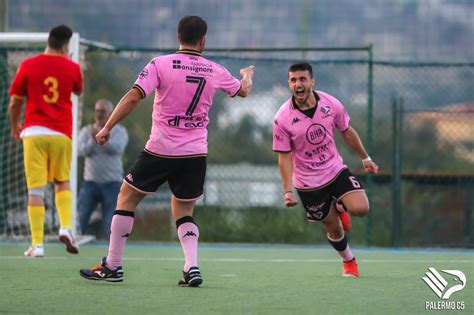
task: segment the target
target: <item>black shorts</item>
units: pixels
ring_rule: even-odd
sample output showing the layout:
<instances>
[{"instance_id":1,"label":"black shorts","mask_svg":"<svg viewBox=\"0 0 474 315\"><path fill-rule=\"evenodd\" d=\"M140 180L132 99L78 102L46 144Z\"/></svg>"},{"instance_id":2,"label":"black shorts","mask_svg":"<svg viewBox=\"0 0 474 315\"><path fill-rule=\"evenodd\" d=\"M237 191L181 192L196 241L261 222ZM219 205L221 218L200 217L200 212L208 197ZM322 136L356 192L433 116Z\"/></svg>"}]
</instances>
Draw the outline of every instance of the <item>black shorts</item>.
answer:
<instances>
[{"instance_id":1,"label":"black shorts","mask_svg":"<svg viewBox=\"0 0 474 315\"><path fill-rule=\"evenodd\" d=\"M342 169L339 173L333 180L323 186L313 189L297 190L299 196L306 211L307 220L313 222L319 222L324 220L328 215L333 201L338 201L349 192L361 190L365 190L362 185L348 169Z\"/></svg>"},{"instance_id":2,"label":"black shorts","mask_svg":"<svg viewBox=\"0 0 474 315\"><path fill-rule=\"evenodd\" d=\"M154 193L161 185L167 181L173 194L177 199L186 200L195 200L202 196L203 192L206 172L206 156L167 158L155 155L145 150L138 157L125 177L125 181L130 185L140 191L147 194Z\"/></svg>"}]
</instances>

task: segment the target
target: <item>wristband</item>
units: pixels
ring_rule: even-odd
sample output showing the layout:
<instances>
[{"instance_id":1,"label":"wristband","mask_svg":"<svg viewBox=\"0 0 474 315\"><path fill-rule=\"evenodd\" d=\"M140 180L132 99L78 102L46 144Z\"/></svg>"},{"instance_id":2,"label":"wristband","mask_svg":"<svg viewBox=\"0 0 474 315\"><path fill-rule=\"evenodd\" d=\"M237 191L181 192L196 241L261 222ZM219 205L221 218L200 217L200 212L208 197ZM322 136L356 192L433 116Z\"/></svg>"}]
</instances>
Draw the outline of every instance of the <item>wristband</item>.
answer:
<instances>
[{"instance_id":1,"label":"wristband","mask_svg":"<svg viewBox=\"0 0 474 315\"><path fill-rule=\"evenodd\" d=\"M372 161L371 157L370 156L366 157L368 158L362 159L362 163L369 162L367 161Z\"/></svg>"}]
</instances>

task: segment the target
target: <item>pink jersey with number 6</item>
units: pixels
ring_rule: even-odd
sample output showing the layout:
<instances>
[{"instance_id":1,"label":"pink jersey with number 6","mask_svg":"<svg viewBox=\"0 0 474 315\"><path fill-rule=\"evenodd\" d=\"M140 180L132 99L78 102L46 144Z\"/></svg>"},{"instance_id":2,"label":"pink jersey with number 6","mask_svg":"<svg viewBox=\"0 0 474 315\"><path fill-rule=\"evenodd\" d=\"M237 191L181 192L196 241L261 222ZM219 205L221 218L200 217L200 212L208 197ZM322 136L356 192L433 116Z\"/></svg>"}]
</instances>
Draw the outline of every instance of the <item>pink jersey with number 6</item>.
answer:
<instances>
[{"instance_id":1,"label":"pink jersey with number 6","mask_svg":"<svg viewBox=\"0 0 474 315\"><path fill-rule=\"evenodd\" d=\"M273 126L273 150L277 152L291 152L293 167L293 183L296 189L308 189L321 187L329 182L337 176L340 170L346 167L337 149L334 138L335 129L342 132L348 129L350 118L340 101L334 97L321 91L315 91L315 96L318 101L316 109L311 118L299 110L292 97L282 105L276 115Z\"/></svg>"},{"instance_id":2,"label":"pink jersey with number 6","mask_svg":"<svg viewBox=\"0 0 474 315\"><path fill-rule=\"evenodd\" d=\"M149 62L139 75L134 85L142 94L144 98L155 91L152 119L152 127L149 139L146 145L145 149L158 155L175 157L201 155L207 154L207 126L209 122L208 113L212 105L213 98L218 89L233 97L237 94L240 88L240 81L231 75L227 69L220 65L201 56L199 52L191 50L180 50L173 54L156 57Z\"/></svg>"}]
</instances>

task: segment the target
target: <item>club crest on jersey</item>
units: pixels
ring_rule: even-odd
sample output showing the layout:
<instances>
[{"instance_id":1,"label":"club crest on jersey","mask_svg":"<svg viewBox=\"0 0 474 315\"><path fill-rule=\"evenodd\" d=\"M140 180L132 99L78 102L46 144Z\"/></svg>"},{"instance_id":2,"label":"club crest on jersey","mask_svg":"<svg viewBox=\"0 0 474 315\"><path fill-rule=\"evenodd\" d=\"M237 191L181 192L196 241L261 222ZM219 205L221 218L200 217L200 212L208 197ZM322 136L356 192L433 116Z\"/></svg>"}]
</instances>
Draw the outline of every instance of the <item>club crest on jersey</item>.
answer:
<instances>
[{"instance_id":1,"label":"club crest on jersey","mask_svg":"<svg viewBox=\"0 0 474 315\"><path fill-rule=\"evenodd\" d=\"M330 111L330 107L328 106L322 106L321 109L320 109L323 114L328 115Z\"/></svg>"}]
</instances>

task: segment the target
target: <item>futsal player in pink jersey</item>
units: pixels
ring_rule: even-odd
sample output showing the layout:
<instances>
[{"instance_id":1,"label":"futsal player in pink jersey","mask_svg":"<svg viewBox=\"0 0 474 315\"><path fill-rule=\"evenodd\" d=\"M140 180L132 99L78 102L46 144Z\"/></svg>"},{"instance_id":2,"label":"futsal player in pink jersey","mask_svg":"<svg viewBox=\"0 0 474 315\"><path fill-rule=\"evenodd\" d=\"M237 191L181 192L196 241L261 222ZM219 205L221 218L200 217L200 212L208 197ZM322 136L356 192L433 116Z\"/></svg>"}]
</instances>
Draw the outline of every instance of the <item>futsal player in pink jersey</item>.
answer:
<instances>
[{"instance_id":1,"label":"futsal player in pink jersey","mask_svg":"<svg viewBox=\"0 0 474 315\"><path fill-rule=\"evenodd\" d=\"M359 277L357 262L349 247L345 231L350 230L351 224L349 215L346 211L355 216L363 216L369 212L369 203L362 185L348 169L338 151L334 139L335 131L339 131L345 143L361 158L365 173L377 173L379 167L369 157L357 133L349 124L350 118L340 101L327 93L314 90L315 80L310 64L304 62L291 65L288 74L288 83L293 96L281 106L276 115L273 127L273 150L278 153L278 161L284 192L284 202L287 207L295 206L298 202L291 188L295 188L306 211L307 220L311 222L321 222L326 229L328 240L343 260L343 276Z\"/></svg>"},{"instance_id":2,"label":"futsal player in pink jersey","mask_svg":"<svg viewBox=\"0 0 474 315\"><path fill-rule=\"evenodd\" d=\"M172 218L176 222L177 232L184 254L185 261L183 276L177 285L198 287L203 281L198 266L198 245L199 229L192 217L196 199L202 197L206 170L208 114L215 94L219 89L232 97L237 96L246 97L252 90L253 65L240 70L241 80L232 76L226 68L201 56L206 43L207 23L199 16L187 16L180 20L178 27L179 50L173 54L156 57L149 62L139 75L133 86L119 102L103 129L96 136L97 143L107 145L113 127L135 109L140 100L154 93L151 134L144 150L134 163L125 178L118 196L117 207L111 223L111 233L108 255L102 259L100 264L90 269L80 269L80 275L86 279L114 282L123 282L122 256L126 241L132 230L135 210L140 201L148 194L153 194L166 180L172 192L171 205Z\"/></svg>"}]
</instances>

